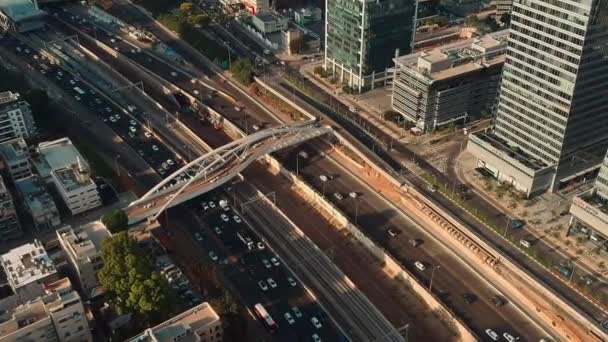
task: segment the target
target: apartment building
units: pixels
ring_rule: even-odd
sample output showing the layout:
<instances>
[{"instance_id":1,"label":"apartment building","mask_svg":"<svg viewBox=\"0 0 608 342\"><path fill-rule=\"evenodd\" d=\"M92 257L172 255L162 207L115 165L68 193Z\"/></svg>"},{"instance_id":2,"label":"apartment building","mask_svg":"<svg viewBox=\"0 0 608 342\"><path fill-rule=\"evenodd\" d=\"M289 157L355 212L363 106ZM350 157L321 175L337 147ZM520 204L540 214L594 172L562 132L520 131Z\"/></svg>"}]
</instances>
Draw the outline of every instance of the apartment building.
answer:
<instances>
[{"instance_id":1,"label":"apartment building","mask_svg":"<svg viewBox=\"0 0 608 342\"><path fill-rule=\"evenodd\" d=\"M18 215L14 205L13 199L11 194L6 187L3 179L0 175L0 241L6 241L18 237L22 235L22 230Z\"/></svg>"},{"instance_id":2,"label":"apartment building","mask_svg":"<svg viewBox=\"0 0 608 342\"><path fill-rule=\"evenodd\" d=\"M21 99L20 93L14 93L7 91L0 93L0 142L1 142L19 137L27 138L32 137L36 134L36 130L31 110L28 103Z\"/></svg>"},{"instance_id":3,"label":"apartment building","mask_svg":"<svg viewBox=\"0 0 608 342\"><path fill-rule=\"evenodd\" d=\"M205 342L222 341L223 334L223 330L220 318L215 311L209 304L205 302L178 315L152 328L147 329L142 333L128 340L128 342L168 342L172 341L193 342Z\"/></svg>"},{"instance_id":4,"label":"apartment building","mask_svg":"<svg viewBox=\"0 0 608 342\"><path fill-rule=\"evenodd\" d=\"M497 104L495 124L491 130L472 136L467 147L478 159L478 166L485 168L501 180L510 183L516 188L529 195L558 190L596 174L608 145L608 114L608 61L604 47L608 44L608 0L596 0L572 3L563 1L533 0L521 0L513 3L506 61L503 68L500 92Z\"/></svg>"},{"instance_id":5,"label":"apartment building","mask_svg":"<svg viewBox=\"0 0 608 342\"><path fill-rule=\"evenodd\" d=\"M39 342L87 342L92 340L83 304L77 292L73 290L68 278L64 278L49 284L45 288L45 294L38 298L28 302L0 315L0 342L34 341Z\"/></svg>"},{"instance_id":6,"label":"apartment building","mask_svg":"<svg viewBox=\"0 0 608 342\"><path fill-rule=\"evenodd\" d=\"M463 122L480 116L482 112L490 112L496 96L502 67L504 63L508 29L483 36L445 45L440 47L395 58L395 76L393 81L392 108L406 120L412 123L422 132L432 131L444 125L458 121Z\"/></svg>"},{"instance_id":7,"label":"apartment building","mask_svg":"<svg viewBox=\"0 0 608 342\"><path fill-rule=\"evenodd\" d=\"M61 224L61 218L57 207L53 198L46 189L42 180L37 175L33 175L26 178L21 179L15 182L15 186L19 195L20 200L24 208L31 217L35 229L39 231L56 228Z\"/></svg>"},{"instance_id":8,"label":"apartment building","mask_svg":"<svg viewBox=\"0 0 608 342\"><path fill-rule=\"evenodd\" d=\"M29 149L27 144L21 136L17 138L11 139L0 143L0 155L2 158L4 170L11 178L13 182L14 182L32 175L32 170L29 158Z\"/></svg>"},{"instance_id":9,"label":"apartment building","mask_svg":"<svg viewBox=\"0 0 608 342\"><path fill-rule=\"evenodd\" d=\"M7 282L13 291L19 298L23 302L37 298L44 294L43 285L58 280L58 276L53 262L46 252L43 246L36 238L33 243L28 243L15 248L0 256L0 262L7 278Z\"/></svg>"},{"instance_id":10,"label":"apartment building","mask_svg":"<svg viewBox=\"0 0 608 342\"><path fill-rule=\"evenodd\" d=\"M101 202L96 185L91 178L91 171L88 164L72 143L69 138L62 138L54 141L40 143L37 148L36 152L32 157L33 164L38 173L45 182L53 185L72 215L75 215L100 206Z\"/></svg>"},{"instance_id":11,"label":"apartment building","mask_svg":"<svg viewBox=\"0 0 608 342\"><path fill-rule=\"evenodd\" d=\"M101 222L94 222L75 228L68 226L61 228L56 231L57 237L62 249L67 257L68 263L73 274L78 278L79 286L85 297L91 297L96 293L95 289L99 287L99 282L97 276L98 270L102 268L103 264L100 253L101 249L101 244L104 239L110 237L110 233Z\"/></svg>"}]
</instances>

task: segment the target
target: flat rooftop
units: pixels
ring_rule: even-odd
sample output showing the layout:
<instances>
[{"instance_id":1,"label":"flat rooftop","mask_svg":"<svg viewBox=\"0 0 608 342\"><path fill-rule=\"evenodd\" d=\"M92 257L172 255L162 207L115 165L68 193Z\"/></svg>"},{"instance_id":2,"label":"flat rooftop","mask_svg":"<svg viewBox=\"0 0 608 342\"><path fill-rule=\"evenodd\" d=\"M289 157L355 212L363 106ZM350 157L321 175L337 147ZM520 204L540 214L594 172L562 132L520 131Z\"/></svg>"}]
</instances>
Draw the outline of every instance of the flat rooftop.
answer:
<instances>
[{"instance_id":1,"label":"flat rooftop","mask_svg":"<svg viewBox=\"0 0 608 342\"><path fill-rule=\"evenodd\" d=\"M110 237L110 233L101 222L93 222L77 228L73 228L69 226L58 229L57 232L58 238L62 240L73 256L79 259L98 255L101 248L101 243L105 238Z\"/></svg>"},{"instance_id":2,"label":"flat rooftop","mask_svg":"<svg viewBox=\"0 0 608 342\"><path fill-rule=\"evenodd\" d=\"M12 93L11 91L8 91L4 92L0 92L0 105L2 105L16 101L20 100L20 94L18 93ZM0 9L2 9L2 1L4 0L0 0Z\"/></svg>"},{"instance_id":3,"label":"flat rooftop","mask_svg":"<svg viewBox=\"0 0 608 342\"><path fill-rule=\"evenodd\" d=\"M264 13L260 14L257 14L254 16L263 22L269 22L267 23L278 21L284 19L284 17L271 13Z\"/></svg>"},{"instance_id":4,"label":"flat rooftop","mask_svg":"<svg viewBox=\"0 0 608 342\"><path fill-rule=\"evenodd\" d=\"M59 169L51 171L52 174L66 192L70 192L75 190L81 187L88 186L94 184L94 183L89 176L88 170L82 170L76 165L71 165L64 168Z\"/></svg>"},{"instance_id":5,"label":"flat rooftop","mask_svg":"<svg viewBox=\"0 0 608 342\"><path fill-rule=\"evenodd\" d=\"M38 5L36 0L0 0L0 10L13 20L16 21L25 20L29 18L36 17L44 14L45 12L39 9Z\"/></svg>"},{"instance_id":6,"label":"flat rooftop","mask_svg":"<svg viewBox=\"0 0 608 342\"><path fill-rule=\"evenodd\" d=\"M16 289L49 276L56 273L56 270L53 262L44 249L41 243L35 239L33 243L24 244L11 250L7 253L0 256L0 261L7 275L7 279L13 288Z\"/></svg>"},{"instance_id":7,"label":"flat rooftop","mask_svg":"<svg viewBox=\"0 0 608 342\"><path fill-rule=\"evenodd\" d=\"M73 144L69 138L62 138L52 141L40 143L37 148L39 155L34 160L35 165L42 177L46 177L50 175L51 171L65 168L80 164L84 168L88 169L88 164Z\"/></svg>"},{"instance_id":8,"label":"flat rooftop","mask_svg":"<svg viewBox=\"0 0 608 342\"><path fill-rule=\"evenodd\" d=\"M503 64L505 60L505 52L508 34L508 30L503 30L486 35L452 43L428 50L415 53L394 58L394 62L398 67L407 68L414 71L419 78L429 81L445 79L458 75L464 74L498 64Z\"/></svg>"},{"instance_id":9,"label":"flat rooftop","mask_svg":"<svg viewBox=\"0 0 608 342\"><path fill-rule=\"evenodd\" d=\"M0 153L5 157L7 161L14 161L28 157L29 153L28 152L28 148L27 144L23 138L19 137L19 138L12 139L4 142L0 144Z\"/></svg>"},{"instance_id":10,"label":"flat rooftop","mask_svg":"<svg viewBox=\"0 0 608 342\"><path fill-rule=\"evenodd\" d=\"M55 202L42 183L38 176L33 175L19 180L15 182L15 186L23 199L27 206L33 210L35 209L56 208Z\"/></svg>"},{"instance_id":11,"label":"flat rooftop","mask_svg":"<svg viewBox=\"0 0 608 342\"><path fill-rule=\"evenodd\" d=\"M171 319L145 331L141 334L127 341L130 342L170 342L175 341L177 336L184 335L188 330L192 332L180 338L179 341L188 342L198 341L198 336L192 333L215 322L219 321L219 317L213 308L209 304L205 302L176 316Z\"/></svg>"}]
</instances>

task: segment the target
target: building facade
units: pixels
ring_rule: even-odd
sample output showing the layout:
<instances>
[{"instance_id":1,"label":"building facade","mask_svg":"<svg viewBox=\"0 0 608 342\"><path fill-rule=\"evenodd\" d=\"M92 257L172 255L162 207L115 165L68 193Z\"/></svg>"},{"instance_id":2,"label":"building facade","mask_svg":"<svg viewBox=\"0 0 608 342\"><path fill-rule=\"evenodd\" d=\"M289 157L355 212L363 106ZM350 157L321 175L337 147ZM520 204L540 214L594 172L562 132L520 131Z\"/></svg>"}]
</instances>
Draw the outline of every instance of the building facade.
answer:
<instances>
[{"instance_id":1,"label":"building facade","mask_svg":"<svg viewBox=\"0 0 608 342\"><path fill-rule=\"evenodd\" d=\"M414 31L415 1L409 0L326 0L325 37L325 53L324 66L327 71L341 82L360 92L365 88L373 88L378 83L384 83L390 75L388 70L392 65L392 59L397 55L410 52Z\"/></svg>"},{"instance_id":2,"label":"building facade","mask_svg":"<svg viewBox=\"0 0 608 342\"><path fill-rule=\"evenodd\" d=\"M260 32L264 34L268 34L281 31L287 29L288 25L288 19L280 15L269 13L262 13L251 17L253 26Z\"/></svg>"},{"instance_id":3,"label":"building facade","mask_svg":"<svg viewBox=\"0 0 608 342\"><path fill-rule=\"evenodd\" d=\"M61 224L61 218L57 207L52 197L46 189L43 183L38 176L34 175L29 177L21 179L15 182L15 186L19 194L19 197L25 209L31 217L35 228L39 231L56 228Z\"/></svg>"},{"instance_id":4,"label":"building facade","mask_svg":"<svg viewBox=\"0 0 608 342\"><path fill-rule=\"evenodd\" d=\"M22 235L22 228L14 204L12 196L6 187L2 177L0 177L0 241L4 241L16 238Z\"/></svg>"},{"instance_id":5,"label":"building facade","mask_svg":"<svg viewBox=\"0 0 608 342\"><path fill-rule=\"evenodd\" d=\"M505 58L504 54L508 32L504 30L481 37L442 46L434 49L395 58L395 76L393 81L392 108L406 120L412 123L423 132L431 131L441 126L458 121L463 122L480 116L482 112L490 112L496 96L502 67Z\"/></svg>"},{"instance_id":6,"label":"building facade","mask_svg":"<svg viewBox=\"0 0 608 342\"><path fill-rule=\"evenodd\" d=\"M100 253L101 249L101 242L111 235L104 225L98 222L94 222L74 229L69 226L61 228L56 231L57 237L62 249L67 257L68 263L72 272L78 279L79 285L82 292L87 298L92 296L99 284L97 276L98 271L103 265Z\"/></svg>"},{"instance_id":7,"label":"building facade","mask_svg":"<svg viewBox=\"0 0 608 342\"><path fill-rule=\"evenodd\" d=\"M205 302L174 317L152 328L146 329L143 333L128 340L128 342L148 342L181 341L204 342L222 341L223 331L220 318L215 311L209 304Z\"/></svg>"},{"instance_id":8,"label":"building facade","mask_svg":"<svg viewBox=\"0 0 608 342\"><path fill-rule=\"evenodd\" d=\"M0 342L34 341L47 342L88 342L92 339L82 302L77 292L73 290L68 279L64 278L46 286L44 295L34 300L29 301L7 312L0 316Z\"/></svg>"},{"instance_id":9,"label":"building facade","mask_svg":"<svg viewBox=\"0 0 608 342\"><path fill-rule=\"evenodd\" d=\"M256 14L266 12L270 10L270 0L242 0L241 2L245 7L250 12L255 15Z\"/></svg>"},{"instance_id":10,"label":"building facade","mask_svg":"<svg viewBox=\"0 0 608 342\"><path fill-rule=\"evenodd\" d=\"M46 252L40 241L34 239L34 242L17 247L0 256L0 262L6 275L9 286L22 302L35 299L43 295L44 293L43 285L58 280L57 272L53 262Z\"/></svg>"},{"instance_id":11,"label":"building facade","mask_svg":"<svg viewBox=\"0 0 608 342\"><path fill-rule=\"evenodd\" d=\"M43 180L49 184L53 185L72 215L75 215L100 206L101 202L96 185L91 178L91 171L88 164L68 138L62 138L54 141L40 143L37 149L36 154L32 156L32 161L35 168Z\"/></svg>"},{"instance_id":12,"label":"building facade","mask_svg":"<svg viewBox=\"0 0 608 342\"><path fill-rule=\"evenodd\" d=\"M32 175L31 165L29 157L29 151L26 141L21 137L19 137L0 143L0 155L1 155L5 172L10 176L13 182L23 179Z\"/></svg>"},{"instance_id":13,"label":"building facade","mask_svg":"<svg viewBox=\"0 0 608 342\"><path fill-rule=\"evenodd\" d=\"M13 93L9 91L0 93L0 142L2 142L19 137L26 138L35 136L36 130L31 110L28 103L21 99L20 93Z\"/></svg>"},{"instance_id":14,"label":"building facade","mask_svg":"<svg viewBox=\"0 0 608 342\"><path fill-rule=\"evenodd\" d=\"M510 163L509 159L502 158L483 145L472 146L480 165L487 168L501 180L508 182L527 194L558 190L566 184L594 175L608 146L608 135L605 130L608 125L608 62L606 45L608 41L608 0L595 0L575 3L543 0L522 0L513 3L507 57L503 70L500 93L497 104L495 124L493 131L484 133L495 142L501 154L509 156L516 155L516 160L525 160L544 168L551 168L552 175L541 180L518 177L522 168L529 171L521 162ZM503 164L500 168L492 164L492 159L502 159ZM537 183L535 188L527 187L533 183Z\"/></svg>"}]
</instances>

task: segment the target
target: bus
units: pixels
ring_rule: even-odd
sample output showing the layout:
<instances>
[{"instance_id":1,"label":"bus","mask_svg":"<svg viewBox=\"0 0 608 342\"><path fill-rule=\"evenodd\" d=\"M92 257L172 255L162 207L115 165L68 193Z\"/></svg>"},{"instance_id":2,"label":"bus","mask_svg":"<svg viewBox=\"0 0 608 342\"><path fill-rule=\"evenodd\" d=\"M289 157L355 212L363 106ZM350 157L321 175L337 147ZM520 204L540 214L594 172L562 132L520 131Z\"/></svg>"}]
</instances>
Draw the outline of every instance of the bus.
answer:
<instances>
[{"instance_id":1,"label":"bus","mask_svg":"<svg viewBox=\"0 0 608 342\"><path fill-rule=\"evenodd\" d=\"M252 239L243 231L242 230L237 232L237 236L245 245L249 250L252 250L254 247L254 243Z\"/></svg>"},{"instance_id":2,"label":"bus","mask_svg":"<svg viewBox=\"0 0 608 342\"><path fill-rule=\"evenodd\" d=\"M257 303L259 304L254 305L254 310L258 318L263 320L267 327L273 330L278 328L277 324L268 313L262 305L263 304Z\"/></svg>"},{"instance_id":3,"label":"bus","mask_svg":"<svg viewBox=\"0 0 608 342\"><path fill-rule=\"evenodd\" d=\"M86 93L83 90L78 87L75 87L73 88L78 94L83 95Z\"/></svg>"}]
</instances>

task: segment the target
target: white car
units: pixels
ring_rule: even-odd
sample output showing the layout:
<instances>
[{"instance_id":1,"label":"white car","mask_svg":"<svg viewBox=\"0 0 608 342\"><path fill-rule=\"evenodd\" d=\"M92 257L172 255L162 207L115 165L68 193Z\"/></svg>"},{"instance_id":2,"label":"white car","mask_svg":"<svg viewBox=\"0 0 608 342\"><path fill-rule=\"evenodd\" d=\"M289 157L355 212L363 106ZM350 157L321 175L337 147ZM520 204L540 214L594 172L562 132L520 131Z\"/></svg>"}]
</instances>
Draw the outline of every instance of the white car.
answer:
<instances>
[{"instance_id":1,"label":"white car","mask_svg":"<svg viewBox=\"0 0 608 342\"><path fill-rule=\"evenodd\" d=\"M195 233L195 235L194 235L196 240L200 242L204 240L203 239L200 233Z\"/></svg>"},{"instance_id":2,"label":"white car","mask_svg":"<svg viewBox=\"0 0 608 342\"><path fill-rule=\"evenodd\" d=\"M153 135L149 132L147 130L144 134L145 137L147 138L151 138L152 136Z\"/></svg>"},{"instance_id":3,"label":"white car","mask_svg":"<svg viewBox=\"0 0 608 342\"><path fill-rule=\"evenodd\" d=\"M113 38L109 40L111 41L109 42L115 43L116 41L117 40Z\"/></svg>"},{"instance_id":4,"label":"white car","mask_svg":"<svg viewBox=\"0 0 608 342\"><path fill-rule=\"evenodd\" d=\"M259 287L263 290L261 291L267 291L268 289L268 287L264 281L263 280L258 282Z\"/></svg>"},{"instance_id":5,"label":"white car","mask_svg":"<svg viewBox=\"0 0 608 342\"><path fill-rule=\"evenodd\" d=\"M292 315L288 312L284 314L284 316L288 323L291 325L295 323L295 320Z\"/></svg>"},{"instance_id":6,"label":"white car","mask_svg":"<svg viewBox=\"0 0 608 342\"><path fill-rule=\"evenodd\" d=\"M172 75L170 76L176 77L179 75L177 73L173 71L174 72L169 73Z\"/></svg>"},{"instance_id":7,"label":"white car","mask_svg":"<svg viewBox=\"0 0 608 342\"><path fill-rule=\"evenodd\" d=\"M236 223L241 223L242 221L240 217L236 215L234 215L233 218Z\"/></svg>"},{"instance_id":8,"label":"white car","mask_svg":"<svg viewBox=\"0 0 608 342\"><path fill-rule=\"evenodd\" d=\"M220 217L223 220L221 221L228 222L229 222L229 217L225 214L221 214Z\"/></svg>"},{"instance_id":9,"label":"white car","mask_svg":"<svg viewBox=\"0 0 608 342\"><path fill-rule=\"evenodd\" d=\"M415 267L422 271L423 271L427 268L425 266L422 262L418 261L415 261L417 262L414 262Z\"/></svg>"},{"instance_id":10,"label":"white car","mask_svg":"<svg viewBox=\"0 0 608 342\"><path fill-rule=\"evenodd\" d=\"M356 108L352 106L350 108L349 106L349 111L355 113L357 112L357 108Z\"/></svg>"},{"instance_id":11,"label":"white car","mask_svg":"<svg viewBox=\"0 0 608 342\"><path fill-rule=\"evenodd\" d=\"M322 324L321 323L317 318L313 316L310 320L313 325L318 329L322 328Z\"/></svg>"},{"instance_id":12,"label":"white car","mask_svg":"<svg viewBox=\"0 0 608 342\"><path fill-rule=\"evenodd\" d=\"M497 341L499 340L499 336L496 332L491 329L486 329L485 331L486 335L488 335L493 341Z\"/></svg>"},{"instance_id":13,"label":"white car","mask_svg":"<svg viewBox=\"0 0 608 342\"><path fill-rule=\"evenodd\" d=\"M341 200L343 199L343 195L337 192L336 191L333 195L337 200Z\"/></svg>"},{"instance_id":14,"label":"white car","mask_svg":"<svg viewBox=\"0 0 608 342\"><path fill-rule=\"evenodd\" d=\"M268 269L270 269L272 266L268 260L266 259L262 259L262 262L264 266Z\"/></svg>"},{"instance_id":15,"label":"white car","mask_svg":"<svg viewBox=\"0 0 608 342\"><path fill-rule=\"evenodd\" d=\"M258 242L257 244L257 248L260 250L264 250L265 248L265 244L264 246L263 242Z\"/></svg>"},{"instance_id":16,"label":"white car","mask_svg":"<svg viewBox=\"0 0 608 342\"><path fill-rule=\"evenodd\" d=\"M173 160L169 159L165 162L169 165L172 166L175 164Z\"/></svg>"},{"instance_id":17,"label":"white car","mask_svg":"<svg viewBox=\"0 0 608 342\"><path fill-rule=\"evenodd\" d=\"M520 338L518 337L516 337L510 334L510 333L505 332L504 331L503 336L508 342L514 342Z\"/></svg>"},{"instance_id":18,"label":"white car","mask_svg":"<svg viewBox=\"0 0 608 342\"><path fill-rule=\"evenodd\" d=\"M115 123L117 122L115 118L112 116L111 115L108 119L110 122Z\"/></svg>"},{"instance_id":19,"label":"white car","mask_svg":"<svg viewBox=\"0 0 608 342\"><path fill-rule=\"evenodd\" d=\"M216 206L216 204L212 201L209 202L209 207L211 208L215 208Z\"/></svg>"},{"instance_id":20,"label":"white car","mask_svg":"<svg viewBox=\"0 0 608 342\"><path fill-rule=\"evenodd\" d=\"M136 124L137 124L135 120L132 119L131 118L130 123L132 126L136 126Z\"/></svg>"},{"instance_id":21,"label":"white car","mask_svg":"<svg viewBox=\"0 0 608 342\"><path fill-rule=\"evenodd\" d=\"M209 252L209 256L213 261L217 261L218 260L218 256L212 251Z\"/></svg>"},{"instance_id":22,"label":"white car","mask_svg":"<svg viewBox=\"0 0 608 342\"><path fill-rule=\"evenodd\" d=\"M279 261L276 257L272 257L270 260L273 265L278 267L279 265L280 267L280 263Z\"/></svg>"},{"instance_id":23,"label":"white car","mask_svg":"<svg viewBox=\"0 0 608 342\"><path fill-rule=\"evenodd\" d=\"M328 181L329 178L325 175L320 175L319 177L321 181L325 182Z\"/></svg>"},{"instance_id":24,"label":"white car","mask_svg":"<svg viewBox=\"0 0 608 342\"><path fill-rule=\"evenodd\" d=\"M195 95L199 95L201 93L197 90L193 90L193 92Z\"/></svg>"},{"instance_id":25,"label":"white car","mask_svg":"<svg viewBox=\"0 0 608 342\"><path fill-rule=\"evenodd\" d=\"M271 288L275 288L277 287L277 283L271 278L269 278L268 277L267 282L270 286Z\"/></svg>"},{"instance_id":26,"label":"white car","mask_svg":"<svg viewBox=\"0 0 608 342\"><path fill-rule=\"evenodd\" d=\"M129 130L134 133L136 132L136 127L132 126L130 126Z\"/></svg>"},{"instance_id":27,"label":"white car","mask_svg":"<svg viewBox=\"0 0 608 342\"><path fill-rule=\"evenodd\" d=\"M295 280L291 277L288 277L287 280L289 284L293 287L297 286L297 284Z\"/></svg>"},{"instance_id":28,"label":"white car","mask_svg":"<svg viewBox=\"0 0 608 342\"><path fill-rule=\"evenodd\" d=\"M299 309L299 308L295 306L291 308L291 310L297 318L298 318L302 317L302 313Z\"/></svg>"},{"instance_id":29,"label":"white car","mask_svg":"<svg viewBox=\"0 0 608 342\"><path fill-rule=\"evenodd\" d=\"M209 207L206 202L203 202L202 205L203 210L205 211L209 209Z\"/></svg>"},{"instance_id":30,"label":"white car","mask_svg":"<svg viewBox=\"0 0 608 342\"><path fill-rule=\"evenodd\" d=\"M114 116L116 120L120 120L121 118L121 116L117 114L115 115ZM111 112L111 110L107 111L110 112Z\"/></svg>"},{"instance_id":31,"label":"white car","mask_svg":"<svg viewBox=\"0 0 608 342\"><path fill-rule=\"evenodd\" d=\"M352 198L355 198L355 200L358 196L359 195L355 192L349 192L349 196Z\"/></svg>"},{"instance_id":32,"label":"white car","mask_svg":"<svg viewBox=\"0 0 608 342\"><path fill-rule=\"evenodd\" d=\"M152 150L156 152L159 151L159 147L156 145L152 145Z\"/></svg>"},{"instance_id":33,"label":"white car","mask_svg":"<svg viewBox=\"0 0 608 342\"><path fill-rule=\"evenodd\" d=\"M223 234L222 233L222 229L221 231L220 227L216 226L214 228L214 232L219 235Z\"/></svg>"},{"instance_id":34,"label":"white car","mask_svg":"<svg viewBox=\"0 0 608 342\"><path fill-rule=\"evenodd\" d=\"M318 334L317 335L316 333L312 335L312 338L313 342L322 342L322 341Z\"/></svg>"}]
</instances>

